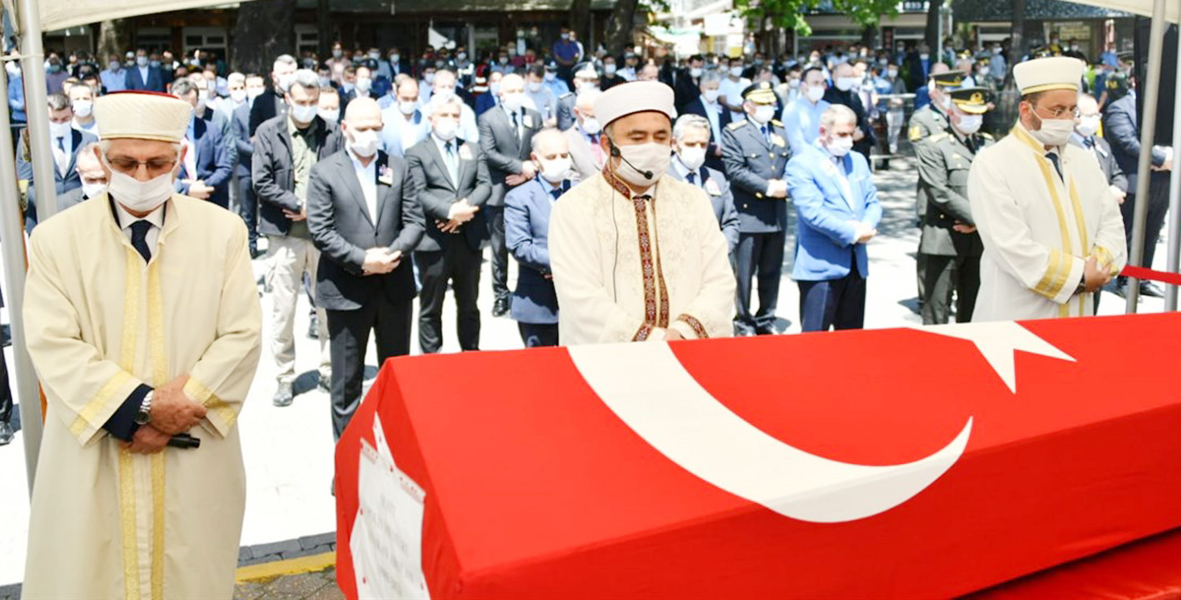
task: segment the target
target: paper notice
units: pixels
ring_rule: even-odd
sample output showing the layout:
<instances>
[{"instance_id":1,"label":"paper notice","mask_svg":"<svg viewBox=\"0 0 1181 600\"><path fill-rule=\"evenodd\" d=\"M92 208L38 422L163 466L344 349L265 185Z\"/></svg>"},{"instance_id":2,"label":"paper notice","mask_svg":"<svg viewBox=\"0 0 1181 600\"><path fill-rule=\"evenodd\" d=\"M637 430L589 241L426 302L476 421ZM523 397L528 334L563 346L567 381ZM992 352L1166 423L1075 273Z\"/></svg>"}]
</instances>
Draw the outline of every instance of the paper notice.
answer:
<instances>
[{"instance_id":1,"label":"paper notice","mask_svg":"<svg viewBox=\"0 0 1181 600\"><path fill-rule=\"evenodd\" d=\"M355 519L350 544L359 599L428 599L429 595L422 568L422 534L425 493L420 486L398 468L386 441L380 419L374 416L375 447L362 440L358 485L359 510Z\"/></svg>"}]
</instances>

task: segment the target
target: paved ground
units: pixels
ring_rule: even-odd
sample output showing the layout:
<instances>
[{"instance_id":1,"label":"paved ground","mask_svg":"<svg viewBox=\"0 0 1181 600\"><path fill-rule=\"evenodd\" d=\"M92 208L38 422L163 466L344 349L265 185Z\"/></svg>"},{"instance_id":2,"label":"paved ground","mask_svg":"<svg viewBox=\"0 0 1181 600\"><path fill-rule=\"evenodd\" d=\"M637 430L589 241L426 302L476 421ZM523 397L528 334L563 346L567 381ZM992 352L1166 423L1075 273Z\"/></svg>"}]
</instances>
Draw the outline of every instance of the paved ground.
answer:
<instances>
[{"instance_id":1,"label":"paved ground","mask_svg":"<svg viewBox=\"0 0 1181 600\"><path fill-rule=\"evenodd\" d=\"M333 468L333 446L327 395L315 389L318 343L307 338L308 310L297 311L297 367L301 373L294 405L278 409L271 404L275 372L269 345L265 345L259 371L239 421L248 477L248 494L242 545L251 548L241 556L244 565L325 550L322 543L305 549L298 541L327 539L314 537L335 530L334 501L329 492ZM875 175L885 213L879 236L869 246L871 260L866 320L867 328L885 328L922 323L916 313L913 253L918 243L918 230L914 225L915 171L906 161L894 161L892 170ZM5 584L21 581L23 572L28 513L22 440L19 434L13 444L0 450L0 599L5 598ZM281 578L267 583L246 585L239 590L241 598L334 598L335 590L322 584L333 579L332 573ZM484 317L481 345L484 350L521 349L515 322L506 318L492 319L489 270L485 268L480 303ZM780 326L787 333L798 332L798 288L789 277L794 239L789 239L779 306ZM446 352L459 351L454 336L454 304L448 301L445 317ZM1101 314L1122 314L1123 300L1105 293ZM1145 298L1140 306L1142 312L1158 312L1164 307L1160 299ZM264 339L270 339L270 297L264 296ZM1156 269L1163 268L1165 253L1163 244L1158 248ZM261 276L267 268L263 260L255 261L255 272ZM369 377L377 373L371 347Z\"/></svg>"}]
</instances>

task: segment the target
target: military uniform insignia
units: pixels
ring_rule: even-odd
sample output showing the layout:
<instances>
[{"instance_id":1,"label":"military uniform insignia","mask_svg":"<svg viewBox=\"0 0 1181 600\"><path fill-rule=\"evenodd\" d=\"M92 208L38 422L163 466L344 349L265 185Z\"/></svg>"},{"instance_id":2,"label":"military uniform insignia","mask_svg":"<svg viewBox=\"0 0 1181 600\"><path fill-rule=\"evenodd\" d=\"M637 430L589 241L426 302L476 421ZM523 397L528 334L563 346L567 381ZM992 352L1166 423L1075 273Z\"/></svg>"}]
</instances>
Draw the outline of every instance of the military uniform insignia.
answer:
<instances>
[{"instance_id":1,"label":"military uniform insignia","mask_svg":"<svg viewBox=\"0 0 1181 600\"><path fill-rule=\"evenodd\" d=\"M912 125L909 129L908 133L908 137L911 142L919 141L922 137L922 130L921 126L917 125Z\"/></svg>"},{"instance_id":2,"label":"military uniform insignia","mask_svg":"<svg viewBox=\"0 0 1181 600\"><path fill-rule=\"evenodd\" d=\"M727 128L733 131L745 126L749 122L744 119L737 121L733 122L728 125Z\"/></svg>"},{"instance_id":3,"label":"military uniform insignia","mask_svg":"<svg viewBox=\"0 0 1181 600\"><path fill-rule=\"evenodd\" d=\"M781 147L786 147L786 141L783 137L776 133L772 133L771 136L771 140L774 145Z\"/></svg>"}]
</instances>

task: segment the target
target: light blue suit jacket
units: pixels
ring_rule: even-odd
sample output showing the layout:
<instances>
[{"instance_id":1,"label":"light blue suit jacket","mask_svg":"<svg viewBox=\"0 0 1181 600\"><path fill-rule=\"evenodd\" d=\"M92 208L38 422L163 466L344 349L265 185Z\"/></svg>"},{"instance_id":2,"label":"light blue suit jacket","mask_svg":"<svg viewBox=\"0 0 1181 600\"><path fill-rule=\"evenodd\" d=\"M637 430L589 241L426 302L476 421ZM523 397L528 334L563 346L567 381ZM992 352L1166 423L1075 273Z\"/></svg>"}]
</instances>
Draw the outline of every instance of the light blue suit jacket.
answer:
<instances>
[{"instance_id":1,"label":"light blue suit jacket","mask_svg":"<svg viewBox=\"0 0 1181 600\"><path fill-rule=\"evenodd\" d=\"M511 305L511 318L520 322L534 324L556 324L558 320L558 302L553 281L545 276L552 274L548 244L548 230L553 200L548 185L535 178L507 192L505 199L504 220L506 246L519 264L517 284Z\"/></svg>"},{"instance_id":2,"label":"light blue suit jacket","mask_svg":"<svg viewBox=\"0 0 1181 600\"><path fill-rule=\"evenodd\" d=\"M882 212L867 161L861 153L851 152L840 161L847 175L848 187L841 185L841 178L829 152L814 144L790 159L786 174L790 195L798 213L798 230L796 254L792 276L796 281L825 281L843 278L851 272L852 260L856 257L858 270L862 277L868 276L868 260L865 244L855 244L856 226L849 221L861 221L875 229L881 220Z\"/></svg>"}]
</instances>

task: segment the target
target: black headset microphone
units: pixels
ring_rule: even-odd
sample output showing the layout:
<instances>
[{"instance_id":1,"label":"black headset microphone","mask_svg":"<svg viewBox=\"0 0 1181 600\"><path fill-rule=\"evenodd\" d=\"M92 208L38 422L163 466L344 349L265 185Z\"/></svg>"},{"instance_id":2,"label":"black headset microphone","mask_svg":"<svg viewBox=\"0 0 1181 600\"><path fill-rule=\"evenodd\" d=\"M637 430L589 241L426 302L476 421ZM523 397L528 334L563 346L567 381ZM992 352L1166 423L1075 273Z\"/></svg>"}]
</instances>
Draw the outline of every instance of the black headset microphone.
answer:
<instances>
[{"instance_id":1,"label":"black headset microphone","mask_svg":"<svg viewBox=\"0 0 1181 600\"><path fill-rule=\"evenodd\" d=\"M609 138L609 143L611 147L611 156L619 158L626 164L641 175L647 180L652 180L654 177L654 173L649 170L640 170L629 162L621 153L611 140Z\"/></svg>"}]
</instances>

